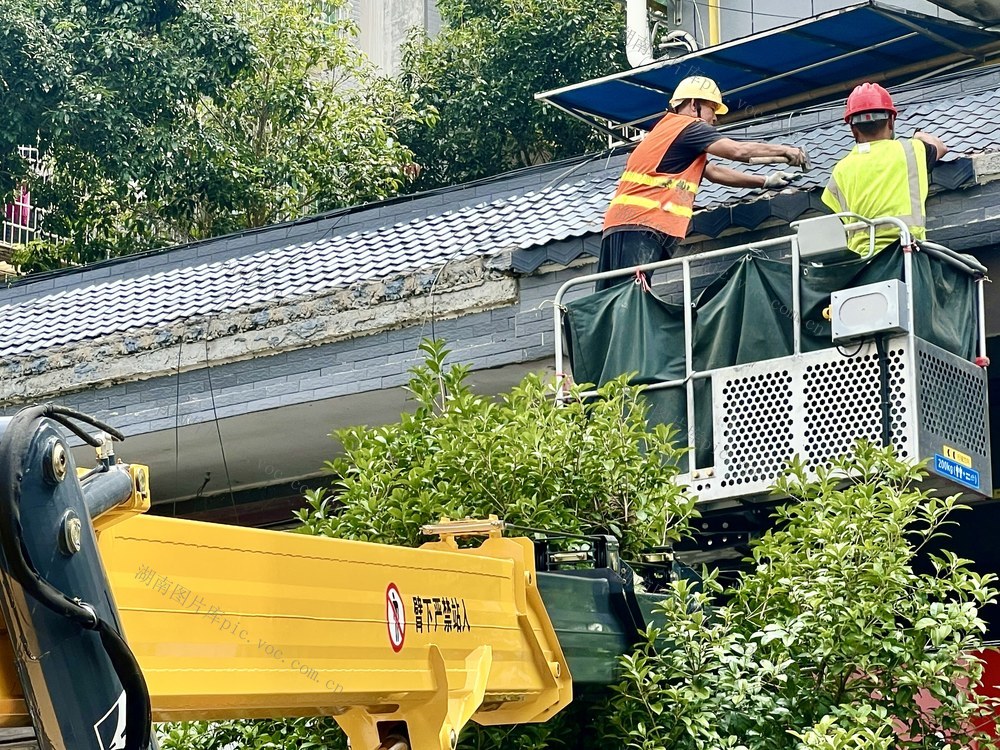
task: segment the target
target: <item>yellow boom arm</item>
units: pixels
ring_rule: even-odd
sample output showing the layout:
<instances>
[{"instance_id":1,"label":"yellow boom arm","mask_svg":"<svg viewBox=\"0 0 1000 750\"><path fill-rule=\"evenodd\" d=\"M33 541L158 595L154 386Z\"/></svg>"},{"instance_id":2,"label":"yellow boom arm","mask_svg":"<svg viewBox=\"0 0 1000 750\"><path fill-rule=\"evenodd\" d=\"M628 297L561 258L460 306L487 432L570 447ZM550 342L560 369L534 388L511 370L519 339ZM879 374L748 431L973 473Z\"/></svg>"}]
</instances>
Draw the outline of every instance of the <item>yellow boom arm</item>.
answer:
<instances>
[{"instance_id":1,"label":"yellow boom arm","mask_svg":"<svg viewBox=\"0 0 1000 750\"><path fill-rule=\"evenodd\" d=\"M451 750L469 719L486 725L545 721L571 701L571 675L536 586L533 549L529 540L503 538L497 524L484 523L487 538L476 548L459 548L454 540L464 524L445 525L440 540L414 549L145 516L149 500L144 467L111 466L81 492L60 442L37 416L21 432L28 447L8 496L8 508L19 509L31 558L19 564L17 546L6 541L3 583L9 638L0 636L0 726L35 725L42 749L125 748L126 718L142 707L125 689L117 700L95 699L96 714L89 705L87 663L72 656L83 642L94 645L100 617L88 618L95 607L77 596L42 591L32 560L43 560L50 580L106 582L111 596L101 603L105 623L119 622L139 671L118 659L114 668L131 686L145 680L154 720L250 718L333 715L357 750L392 746L401 737L415 750ZM57 547L48 546L48 521L39 536L27 537L41 512L60 521ZM93 525L81 517L95 502L104 506ZM72 567L89 555L105 569ZM116 653L115 635L101 634L110 653ZM67 722L66 707L79 710L81 718ZM33 602L47 595L49 615ZM53 509L65 496L72 511ZM84 627L70 625L60 607ZM40 464L48 473L32 474Z\"/></svg>"},{"instance_id":2,"label":"yellow boom arm","mask_svg":"<svg viewBox=\"0 0 1000 750\"><path fill-rule=\"evenodd\" d=\"M156 720L318 715L334 715L357 749L379 747L378 723L405 721L413 750L448 748L469 718L488 725L546 720L571 700L571 676L535 585L533 551L529 540L500 538L498 531L475 549L458 549L451 540L412 549L143 516L137 516L100 534L100 548L129 642L147 679Z\"/></svg>"}]
</instances>

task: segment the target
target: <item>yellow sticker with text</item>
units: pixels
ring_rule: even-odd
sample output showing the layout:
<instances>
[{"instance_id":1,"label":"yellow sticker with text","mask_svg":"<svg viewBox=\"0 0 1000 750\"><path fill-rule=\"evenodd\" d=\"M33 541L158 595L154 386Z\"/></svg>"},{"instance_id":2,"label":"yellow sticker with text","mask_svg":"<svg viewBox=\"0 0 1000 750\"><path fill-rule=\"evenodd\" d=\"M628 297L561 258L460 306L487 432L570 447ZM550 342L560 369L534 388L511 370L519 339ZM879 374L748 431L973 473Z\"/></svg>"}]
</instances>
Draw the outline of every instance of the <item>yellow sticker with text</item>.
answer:
<instances>
[{"instance_id":1,"label":"yellow sticker with text","mask_svg":"<svg viewBox=\"0 0 1000 750\"><path fill-rule=\"evenodd\" d=\"M946 458L957 462L969 468L973 466L972 458L968 455L944 444L943 449L943 453Z\"/></svg>"}]
</instances>

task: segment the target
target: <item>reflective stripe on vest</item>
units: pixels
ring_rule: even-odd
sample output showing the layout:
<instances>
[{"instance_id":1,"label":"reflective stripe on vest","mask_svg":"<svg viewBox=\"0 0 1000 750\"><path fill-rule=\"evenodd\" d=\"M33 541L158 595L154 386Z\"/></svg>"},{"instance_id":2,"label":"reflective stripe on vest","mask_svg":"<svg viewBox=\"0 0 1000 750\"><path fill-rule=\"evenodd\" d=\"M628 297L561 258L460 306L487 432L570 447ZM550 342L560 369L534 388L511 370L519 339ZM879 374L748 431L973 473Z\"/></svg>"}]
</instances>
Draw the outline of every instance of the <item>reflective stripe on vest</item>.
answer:
<instances>
[{"instance_id":1,"label":"reflective stripe on vest","mask_svg":"<svg viewBox=\"0 0 1000 750\"><path fill-rule=\"evenodd\" d=\"M667 113L630 155L615 194L605 216L604 229L634 226L645 227L682 239L686 234L693 213L694 201L708 158L703 152L681 173L672 174L659 172L659 165L667 151L684 129L699 121L692 117Z\"/></svg>"},{"instance_id":2,"label":"reflective stripe on vest","mask_svg":"<svg viewBox=\"0 0 1000 750\"><path fill-rule=\"evenodd\" d=\"M623 174L621 180L627 182L631 182L642 185L669 188L677 188L695 194L698 192L698 185L689 183L685 180L671 177L649 175L627 170Z\"/></svg>"},{"instance_id":3,"label":"reflective stripe on vest","mask_svg":"<svg viewBox=\"0 0 1000 750\"><path fill-rule=\"evenodd\" d=\"M668 201L662 204L657 201L639 196L624 194L612 198L611 205L625 205L638 206L647 209L660 209L682 217L691 218L693 214L692 208L684 206L680 206Z\"/></svg>"},{"instance_id":4,"label":"reflective stripe on vest","mask_svg":"<svg viewBox=\"0 0 1000 750\"><path fill-rule=\"evenodd\" d=\"M823 202L836 212L848 211L870 218L893 216L904 222L916 239L925 239L925 204L928 186L925 145L916 139L878 141L858 145L835 166L830 180L823 194ZM871 250L868 229L849 232L848 242L850 249L862 255L868 255ZM879 252L898 238L898 230L890 225L876 229L874 252Z\"/></svg>"}]
</instances>

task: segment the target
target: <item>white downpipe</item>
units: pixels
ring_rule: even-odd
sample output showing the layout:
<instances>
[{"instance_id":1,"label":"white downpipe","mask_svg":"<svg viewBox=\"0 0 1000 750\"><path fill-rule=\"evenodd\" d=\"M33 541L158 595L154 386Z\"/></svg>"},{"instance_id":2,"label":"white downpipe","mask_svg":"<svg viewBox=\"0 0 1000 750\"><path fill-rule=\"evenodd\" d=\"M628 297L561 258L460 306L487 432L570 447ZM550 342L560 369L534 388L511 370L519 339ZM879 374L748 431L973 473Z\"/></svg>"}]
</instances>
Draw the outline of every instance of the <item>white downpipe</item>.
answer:
<instances>
[{"instance_id":1,"label":"white downpipe","mask_svg":"<svg viewBox=\"0 0 1000 750\"><path fill-rule=\"evenodd\" d=\"M647 0L626 0L626 33L625 46L628 62L633 68L648 64L655 60L650 27L648 17Z\"/></svg>"}]
</instances>

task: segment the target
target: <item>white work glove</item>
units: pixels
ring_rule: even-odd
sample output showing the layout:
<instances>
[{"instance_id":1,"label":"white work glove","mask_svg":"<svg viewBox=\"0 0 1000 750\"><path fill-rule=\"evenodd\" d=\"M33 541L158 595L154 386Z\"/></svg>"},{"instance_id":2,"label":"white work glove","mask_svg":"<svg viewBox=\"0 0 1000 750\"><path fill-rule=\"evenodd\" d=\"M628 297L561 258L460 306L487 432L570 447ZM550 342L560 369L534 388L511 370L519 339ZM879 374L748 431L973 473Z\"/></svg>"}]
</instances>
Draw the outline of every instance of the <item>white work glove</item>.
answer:
<instances>
[{"instance_id":1,"label":"white work glove","mask_svg":"<svg viewBox=\"0 0 1000 750\"><path fill-rule=\"evenodd\" d=\"M790 182L798 177L799 174L782 171L775 171L765 177L763 189L780 189L788 186Z\"/></svg>"}]
</instances>

